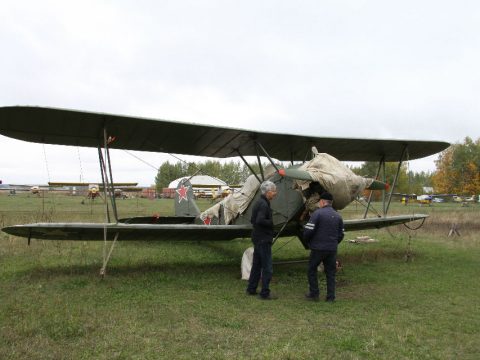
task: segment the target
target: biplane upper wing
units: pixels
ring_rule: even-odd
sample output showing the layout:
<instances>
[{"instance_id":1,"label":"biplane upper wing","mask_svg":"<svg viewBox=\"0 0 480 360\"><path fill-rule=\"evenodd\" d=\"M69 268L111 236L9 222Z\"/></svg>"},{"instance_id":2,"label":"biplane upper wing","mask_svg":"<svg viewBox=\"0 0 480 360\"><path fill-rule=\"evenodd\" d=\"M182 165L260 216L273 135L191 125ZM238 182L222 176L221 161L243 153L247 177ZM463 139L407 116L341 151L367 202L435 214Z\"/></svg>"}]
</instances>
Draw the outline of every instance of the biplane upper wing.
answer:
<instances>
[{"instance_id":1,"label":"biplane upper wing","mask_svg":"<svg viewBox=\"0 0 480 360\"><path fill-rule=\"evenodd\" d=\"M342 161L378 161L382 158L386 161L398 161L406 146L408 150L408 159L417 159L440 152L449 146L447 142L431 141L392 140L320 137L300 135L271 133L153 119L42 107L20 106L0 107L0 134L25 141L53 144L94 147L104 145L104 128L112 141L109 145L110 148L144 151L162 152L223 158L228 157L258 155L258 143L265 148L270 156L278 160L303 161L310 152L311 146L316 146L318 151L327 153Z\"/></svg>"}]
</instances>

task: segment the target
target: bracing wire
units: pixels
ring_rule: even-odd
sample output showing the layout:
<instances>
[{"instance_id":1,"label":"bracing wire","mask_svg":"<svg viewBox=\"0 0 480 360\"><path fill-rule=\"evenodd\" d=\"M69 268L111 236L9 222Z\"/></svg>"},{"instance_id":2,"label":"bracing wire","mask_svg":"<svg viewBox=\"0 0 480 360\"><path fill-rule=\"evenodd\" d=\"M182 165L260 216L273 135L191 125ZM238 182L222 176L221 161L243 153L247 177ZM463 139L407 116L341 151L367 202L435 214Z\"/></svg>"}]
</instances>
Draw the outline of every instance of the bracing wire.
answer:
<instances>
[{"instance_id":1,"label":"bracing wire","mask_svg":"<svg viewBox=\"0 0 480 360\"><path fill-rule=\"evenodd\" d=\"M79 162L80 170L80 183L83 183L83 171L82 164L81 160L79 147L77 145L77 153Z\"/></svg>"},{"instance_id":2,"label":"bracing wire","mask_svg":"<svg viewBox=\"0 0 480 360\"><path fill-rule=\"evenodd\" d=\"M112 253L115 245L118 239L119 233L118 231L115 235L114 239L109 251L108 250L108 255L106 252L106 247L104 247L103 259L103 263L102 267L100 271L100 274L103 278L106 274L106 268L107 266ZM105 232L105 244L106 242L106 230Z\"/></svg>"},{"instance_id":3,"label":"bracing wire","mask_svg":"<svg viewBox=\"0 0 480 360\"><path fill-rule=\"evenodd\" d=\"M412 242L412 233L407 231L408 235L408 240L407 247L405 255L405 259L407 263L413 259ZM408 176L408 193L411 194L411 188L412 182L410 169L409 156L408 148L407 147L406 160L406 169ZM405 223L403 224L405 228L409 229L407 230L415 231L419 229L424 225L426 218L423 218L421 222L418 226L414 227L409 226Z\"/></svg>"},{"instance_id":4,"label":"bracing wire","mask_svg":"<svg viewBox=\"0 0 480 360\"><path fill-rule=\"evenodd\" d=\"M126 150L123 150L124 152L133 157L142 162L148 166L156 170L158 170L159 167L155 166L141 158Z\"/></svg>"},{"instance_id":5,"label":"bracing wire","mask_svg":"<svg viewBox=\"0 0 480 360\"><path fill-rule=\"evenodd\" d=\"M140 161L154 169L158 171L159 167L153 165L141 158L126 150L123 150L123 151ZM167 153L171 156L177 160L185 164L189 164L187 161L172 153ZM204 174L205 172L195 164L193 164L196 171L195 174L199 173L199 172ZM248 197L248 201L252 200L254 196L254 194L253 194ZM228 208L227 206L226 208L224 202L223 205L227 210L234 212L233 210ZM280 214L284 216L286 215L282 214Z\"/></svg>"},{"instance_id":6,"label":"bracing wire","mask_svg":"<svg viewBox=\"0 0 480 360\"><path fill-rule=\"evenodd\" d=\"M274 254L278 252L278 251L287 245L297 237L293 236L290 239L279 247L277 246L275 250L271 253Z\"/></svg>"},{"instance_id":7,"label":"bracing wire","mask_svg":"<svg viewBox=\"0 0 480 360\"><path fill-rule=\"evenodd\" d=\"M403 224L406 228L410 230L415 231L419 229L423 226L426 219L427 218L423 218L421 224L416 227L411 227L405 223Z\"/></svg>"},{"instance_id":8,"label":"bracing wire","mask_svg":"<svg viewBox=\"0 0 480 360\"><path fill-rule=\"evenodd\" d=\"M373 205L370 205L369 210L370 210L375 213L376 216L377 214L377 217L381 217L381 215L378 211L378 210L373 207ZM361 201L357 199L355 199L355 201L365 208L367 208L367 205Z\"/></svg>"},{"instance_id":9,"label":"bracing wire","mask_svg":"<svg viewBox=\"0 0 480 360\"><path fill-rule=\"evenodd\" d=\"M44 158L47 174L48 181L50 182L50 175L48 163L47 158L45 144L42 144L43 150Z\"/></svg>"}]
</instances>

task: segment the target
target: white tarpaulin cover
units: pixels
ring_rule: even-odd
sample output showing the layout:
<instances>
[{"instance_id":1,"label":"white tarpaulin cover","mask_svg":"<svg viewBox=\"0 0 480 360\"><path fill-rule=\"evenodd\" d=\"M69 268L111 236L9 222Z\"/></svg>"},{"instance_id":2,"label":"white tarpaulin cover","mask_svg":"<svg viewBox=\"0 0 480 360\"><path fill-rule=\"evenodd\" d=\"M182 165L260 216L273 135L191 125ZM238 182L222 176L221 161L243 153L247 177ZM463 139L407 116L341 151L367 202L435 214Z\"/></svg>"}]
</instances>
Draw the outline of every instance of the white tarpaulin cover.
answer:
<instances>
[{"instance_id":1,"label":"white tarpaulin cover","mask_svg":"<svg viewBox=\"0 0 480 360\"><path fill-rule=\"evenodd\" d=\"M232 220L236 218L238 214L242 214L248 207L248 206L254 197L260 185L260 183L254 175L250 175L245 182L240 191L236 191L228 196L220 202L211 207L200 214L200 218L204 221L207 217L211 218L215 217L219 219L220 211L223 207L223 212L222 216L224 216L225 224L230 224ZM265 178L268 179L275 173L275 169L271 164L265 168Z\"/></svg>"},{"instance_id":2,"label":"white tarpaulin cover","mask_svg":"<svg viewBox=\"0 0 480 360\"><path fill-rule=\"evenodd\" d=\"M253 262L253 258L254 248L250 247L245 250L245 251L242 257L241 266L242 281L243 280L249 280L249 278Z\"/></svg>"},{"instance_id":3,"label":"white tarpaulin cover","mask_svg":"<svg viewBox=\"0 0 480 360\"><path fill-rule=\"evenodd\" d=\"M324 153L318 153L313 159L300 166L299 170L307 171L314 180L319 182L323 188L332 194L334 199L333 203L333 207L338 210L343 209L368 187L374 180L356 175L346 166L334 157ZM297 183L303 190L307 188L310 182L307 181L297 180Z\"/></svg>"},{"instance_id":4,"label":"white tarpaulin cover","mask_svg":"<svg viewBox=\"0 0 480 360\"><path fill-rule=\"evenodd\" d=\"M236 191L228 196L220 202L201 213L200 217L203 221L207 217L212 218L214 217L219 218L220 210L223 209L223 216L226 224L228 224L239 214L244 212L250 203L260 185L260 183L254 175L250 175L247 179L240 191Z\"/></svg>"}]
</instances>

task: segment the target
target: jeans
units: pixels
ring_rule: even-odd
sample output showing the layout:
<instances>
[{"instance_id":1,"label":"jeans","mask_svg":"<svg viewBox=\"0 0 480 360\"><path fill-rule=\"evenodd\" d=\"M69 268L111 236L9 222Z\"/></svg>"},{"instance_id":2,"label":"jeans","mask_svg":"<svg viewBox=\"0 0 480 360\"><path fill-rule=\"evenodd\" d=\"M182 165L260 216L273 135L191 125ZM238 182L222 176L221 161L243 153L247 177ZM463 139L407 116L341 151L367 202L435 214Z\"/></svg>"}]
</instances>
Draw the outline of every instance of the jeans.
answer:
<instances>
[{"instance_id":1,"label":"jeans","mask_svg":"<svg viewBox=\"0 0 480 360\"><path fill-rule=\"evenodd\" d=\"M261 276L262 282L262 288L260 294L261 297L268 297L270 293L269 284L271 280L273 274L272 257L271 249L272 245L271 243L260 243L254 245L253 263L248 283L247 292L251 293L255 293Z\"/></svg>"},{"instance_id":2,"label":"jeans","mask_svg":"<svg viewBox=\"0 0 480 360\"><path fill-rule=\"evenodd\" d=\"M309 263L308 268L308 278L310 294L313 297L318 297L319 293L317 269L322 261L324 265L324 271L326 276L327 284L327 293L326 300L335 300L335 285L336 263L336 251L316 250L312 249L310 255Z\"/></svg>"}]
</instances>

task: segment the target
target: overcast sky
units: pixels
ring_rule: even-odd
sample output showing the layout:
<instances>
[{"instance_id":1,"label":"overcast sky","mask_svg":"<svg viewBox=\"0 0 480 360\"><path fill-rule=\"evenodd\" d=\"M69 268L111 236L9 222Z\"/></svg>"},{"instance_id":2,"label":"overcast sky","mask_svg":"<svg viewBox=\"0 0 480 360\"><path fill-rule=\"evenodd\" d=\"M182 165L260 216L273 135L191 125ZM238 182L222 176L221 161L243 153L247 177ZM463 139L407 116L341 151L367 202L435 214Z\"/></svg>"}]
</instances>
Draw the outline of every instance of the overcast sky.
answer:
<instances>
[{"instance_id":1,"label":"overcast sky","mask_svg":"<svg viewBox=\"0 0 480 360\"><path fill-rule=\"evenodd\" d=\"M340 137L397 138L461 142L467 136L477 139L480 135L480 1L409 1L363 0L267 1L181 1L39 1L3 0L0 9L0 106L34 105L122 114L267 131ZM0 178L5 183L45 183L49 181L100 181L96 149L31 144L0 136ZM114 181L137 181L143 185L153 184L157 168L164 160L177 161L169 155L136 152L148 165L123 151L113 151ZM409 162L410 169L433 171L435 157Z\"/></svg>"}]
</instances>

